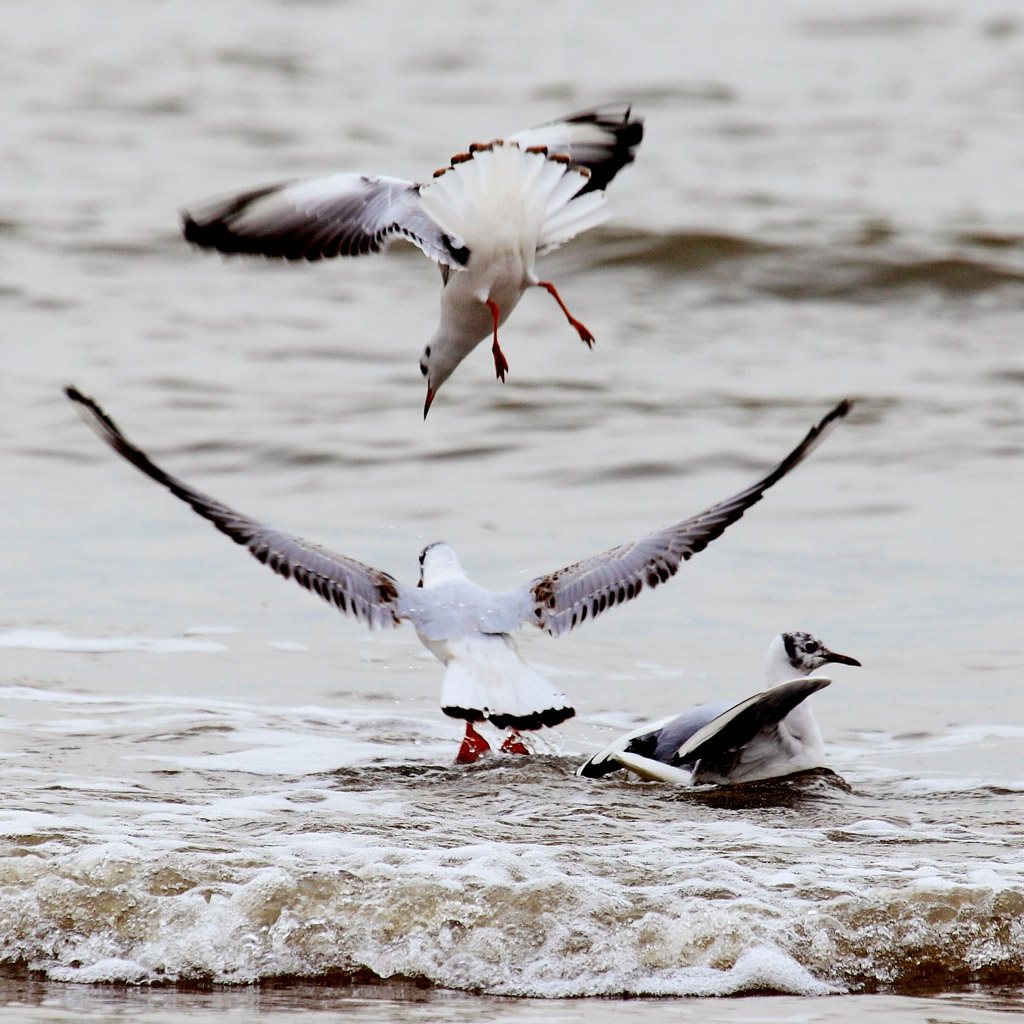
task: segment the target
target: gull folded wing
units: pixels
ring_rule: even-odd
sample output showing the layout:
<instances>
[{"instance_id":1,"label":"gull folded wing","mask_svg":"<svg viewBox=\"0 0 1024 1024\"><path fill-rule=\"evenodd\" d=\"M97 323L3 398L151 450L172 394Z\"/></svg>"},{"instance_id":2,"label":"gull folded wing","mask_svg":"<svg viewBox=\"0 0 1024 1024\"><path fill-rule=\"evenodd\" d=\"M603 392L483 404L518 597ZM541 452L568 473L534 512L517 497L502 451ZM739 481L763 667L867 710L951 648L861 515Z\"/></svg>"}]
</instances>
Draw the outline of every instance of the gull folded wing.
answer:
<instances>
[{"instance_id":1,"label":"gull folded wing","mask_svg":"<svg viewBox=\"0 0 1024 1024\"><path fill-rule=\"evenodd\" d=\"M618 755L634 746L634 741L642 741L657 733L677 717L673 715L657 721L645 723L634 730L618 737L614 741L577 768L575 774L582 777L597 778L618 770L624 765L618 760ZM656 739L649 743L641 743L647 754L653 752Z\"/></svg>"},{"instance_id":2,"label":"gull folded wing","mask_svg":"<svg viewBox=\"0 0 1024 1024\"><path fill-rule=\"evenodd\" d=\"M694 765L698 763L702 774L713 772L718 775L727 776L744 745L750 742L757 734L781 721L803 701L817 691L832 684L828 677L801 677L777 685L745 700L719 715L689 738L672 756L671 763L677 766Z\"/></svg>"}]
</instances>

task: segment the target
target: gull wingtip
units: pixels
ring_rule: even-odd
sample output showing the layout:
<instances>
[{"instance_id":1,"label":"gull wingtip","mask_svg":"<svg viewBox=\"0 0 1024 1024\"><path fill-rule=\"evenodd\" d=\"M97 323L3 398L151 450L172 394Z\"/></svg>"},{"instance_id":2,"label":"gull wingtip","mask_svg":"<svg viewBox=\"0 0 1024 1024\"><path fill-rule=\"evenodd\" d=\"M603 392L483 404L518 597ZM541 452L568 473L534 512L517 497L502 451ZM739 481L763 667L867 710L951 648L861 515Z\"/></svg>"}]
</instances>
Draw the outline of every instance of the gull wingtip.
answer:
<instances>
[{"instance_id":1,"label":"gull wingtip","mask_svg":"<svg viewBox=\"0 0 1024 1024\"><path fill-rule=\"evenodd\" d=\"M838 402L833 410L831 415L838 417L843 417L847 415L856 403L856 399L851 397L845 397Z\"/></svg>"},{"instance_id":2,"label":"gull wingtip","mask_svg":"<svg viewBox=\"0 0 1024 1024\"><path fill-rule=\"evenodd\" d=\"M88 420L95 417L106 421L106 414L94 399L81 391L73 384L64 385L63 391L66 397L73 402L80 413Z\"/></svg>"}]
</instances>

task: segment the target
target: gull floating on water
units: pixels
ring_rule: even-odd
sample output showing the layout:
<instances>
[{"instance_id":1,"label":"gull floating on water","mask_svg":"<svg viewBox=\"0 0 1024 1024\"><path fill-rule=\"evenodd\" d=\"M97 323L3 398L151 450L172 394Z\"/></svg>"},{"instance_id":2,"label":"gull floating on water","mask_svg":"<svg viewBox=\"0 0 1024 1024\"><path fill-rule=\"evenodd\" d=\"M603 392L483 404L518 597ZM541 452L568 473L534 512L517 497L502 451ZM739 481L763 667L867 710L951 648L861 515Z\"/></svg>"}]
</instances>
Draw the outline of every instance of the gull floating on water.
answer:
<instances>
[{"instance_id":1,"label":"gull floating on water","mask_svg":"<svg viewBox=\"0 0 1024 1024\"><path fill-rule=\"evenodd\" d=\"M833 652L809 633L791 632L778 635L768 648L765 675L767 689L733 706L726 702L706 703L684 713L647 724L620 737L577 769L578 776L597 778L625 767L647 779L698 784L739 783L782 776L824 765L825 752L820 730L805 699L831 683L831 679L811 675L828 663L861 666L856 659Z\"/></svg>"},{"instance_id":2,"label":"gull floating on water","mask_svg":"<svg viewBox=\"0 0 1024 1024\"><path fill-rule=\"evenodd\" d=\"M529 753L518 732L561 723L576 714L565 695L520 659L512 633L528 623L556 637L674 576L682 562L703 549L806 457L834 424L848 413L851 404L845 400L832 409L779 464L753 485L688 519L514 588L498 592L481 589L465 576L455 550L445 543L432 543L420 553L419 582L412 587L381 571L258 522L166 473L126 438L103 410L92 400L70 386L64 390L93 429L115 451L184 502L277 573L300 584L372 627L394 627L409 620L423 645L446 666L440 695L443 713L467 723L457 761L471 763L490 748L473 724L484 721L509 731L501 750L513 753Z\"/></svg>"},{"instance_id":3,"label":"gull floating on water","mask_svg":"<svg viewBox=\"0 0 1024 1024\"><path fill-rule=\"evenodd\" d=\"M424 418L439 388L471 350L490 335L496 374L503 382L509 365L498 344L498 331L528 287L539 286L549 291L588 348L594 340L589 330L570 314L553 283L537 278L534 261L607 218L604 190L620 169L632 161L643 136L643 122L626 106L586 111L485 144L473 144L426 183L355 173L342 173L262 187L182 213L185 239L226 254L245 253L296 260L375 253L395 237L404 237L440 265L443 282L440 323L421 355L420 368L427 381Z\"/></svg>"}]
</instances>

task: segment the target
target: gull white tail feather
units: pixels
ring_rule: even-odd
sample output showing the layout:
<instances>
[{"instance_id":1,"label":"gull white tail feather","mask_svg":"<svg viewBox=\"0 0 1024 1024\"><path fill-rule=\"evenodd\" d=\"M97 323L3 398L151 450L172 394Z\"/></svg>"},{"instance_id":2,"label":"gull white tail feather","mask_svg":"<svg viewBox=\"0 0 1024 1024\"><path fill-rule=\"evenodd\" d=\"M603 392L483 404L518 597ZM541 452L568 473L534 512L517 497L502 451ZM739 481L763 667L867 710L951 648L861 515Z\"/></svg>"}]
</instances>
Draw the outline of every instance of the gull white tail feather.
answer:
<instances>
[{"instance_id":1,"label":"gull white tail feather","mask_svg":"<svg viewBox=\"0 0 1024 1024\"><path fill-rule=\"evenodd\" d=\"M543 725L555 725L573 716L575 712L565 695L539 673L522 661L511 637L499 633L448 641L446 667L441 690L441 706L444 714L471 722L488 720L498 728L536 729Z\"/></svg>"},{"instance_id":2,"label":"gull white tail feather","mask_svg":"<svg viewBox=\"0 0 1024 1024\"><path fill-rule=\"evenodd\" d=\"M588 192L575 198L560 210L552 212L544 224L538 242L537 255L544 255L552 251L579 234L606 221L609 217L611 212L604 203L604 193Z\"/></svg>"},{"instance_id":3,"label":"gull white tail feather","mask_svg":"<svg viewBox=\"0 0 1024 1024\"><path fill-rule=\"evenodd\" d=\"M498 141L480 149L453 164L420 190L420 203L424 213L450 236L459 239L472 253L499 244L521 249L531 268L534 254L549 250L604 219L604 193L591 193L575 199L588 182L589 173L548 157L544 152L523 151L515 144Z\"/></svg>"}]
</instances>

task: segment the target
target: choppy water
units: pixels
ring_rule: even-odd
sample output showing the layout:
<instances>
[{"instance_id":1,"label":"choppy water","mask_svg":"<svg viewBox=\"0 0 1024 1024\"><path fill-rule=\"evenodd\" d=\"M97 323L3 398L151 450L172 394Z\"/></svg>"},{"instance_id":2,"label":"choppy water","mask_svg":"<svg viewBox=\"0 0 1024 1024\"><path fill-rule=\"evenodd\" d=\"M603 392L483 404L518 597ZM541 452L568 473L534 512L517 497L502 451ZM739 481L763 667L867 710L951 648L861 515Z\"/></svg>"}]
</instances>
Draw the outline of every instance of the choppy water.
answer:
<instances>
[{"instance_id":1,"label":"choppy water","mask_svg":"<svg viewBox=\"0 0 1024 1024\"><path fill-rule=\"evenodd\" d=\"M0 960L7 966L0 1019L142 1019L342 1012L360 1019L789 1019L989 1019L1019 1007L1024 981L1024 679L1022 484L1024 461L1024 15L995 0L697 5L517 4L515 9L291 2L12 6L0 23L0 300L3 304L0 522L6 543L0 614ZM178 240L175 209L204 196L293 175L348 168L420 177L470 142L623 96L647 116L647 140L611 192L614 220L547 260L550 276L599 341L586 352L546 295L526 296L502 334L512 373L502 388L483 348L446 385L425 425L417 355L437 316L437 273L411 248L374 260L302 268L202 257ZM440 669L408 631L375 636L263 569L100 447L59 393L70 380L105 403L124 428L173 471L252 514L408 578L424 542L448 539L479 583L507 587L695 511L748 483L843 394L861 404L812 459L665 588L562 640L524 636L523 650L573 696L579 713L529 762L499 758L466 770L451 764L459 729L437 710ZM703 701L753 693L768 640L782 629L806 629L864 662L813 699L835 771L723 793L573 778L573 766L616 731ZM120 993L70 982L175 982ZM543 1002L538 997L623 995L640 1001ZM740 993L747 998L713 1004L685 997Z\"/></svg>"}]
</instances>

